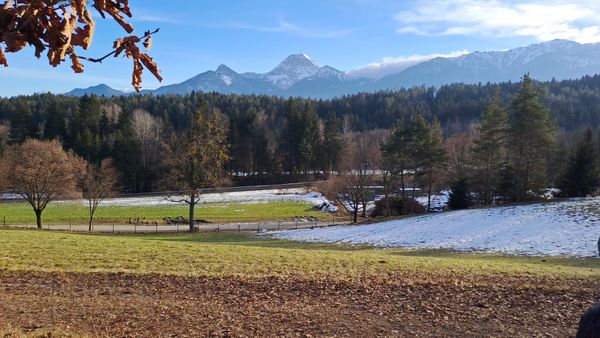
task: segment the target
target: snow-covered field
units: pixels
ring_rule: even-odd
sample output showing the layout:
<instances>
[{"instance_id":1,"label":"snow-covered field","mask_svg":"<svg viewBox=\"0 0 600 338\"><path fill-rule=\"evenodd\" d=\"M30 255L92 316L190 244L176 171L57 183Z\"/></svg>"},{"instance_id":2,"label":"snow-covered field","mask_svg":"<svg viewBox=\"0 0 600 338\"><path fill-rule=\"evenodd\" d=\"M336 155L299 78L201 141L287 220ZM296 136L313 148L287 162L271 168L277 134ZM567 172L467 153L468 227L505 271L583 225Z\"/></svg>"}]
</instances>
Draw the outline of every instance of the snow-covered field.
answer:
<instances>
[{"instance_id":1,"label":"snow-covered field","mask_svg":"<svg viewBox=\"0 0 600 338\"><path fill-rule=\"evenodd\" d=\"M399 220L355 226L346 226L279 232L271 235L278 238L299 241L362 244L371 244L379 247L440 248L464 251L498 252L517 255L590 257L598 255L597 243L600 236L600 198L589 198L550 203L457 211L432 214Z\"/></svg>"},{"instance_id":2,"label":"snow-covered field","mask_svg":"<svg viewBox=\"0 0 600 338\"><path fill-rule=\"evenodd\" d=\"M316 206L322 206L327 200L323 195L317 192L308 192L304 189L296 188L298 189L268 190L249 191L237 192L214 193L202 195L201 203L263 203L291 201L300 202ZM141 197L119 198L109 199L102 202L102 206L154 206L175 205L179 203L170 201L161 196L151 196L149 197Z\"/></svg>"}]
</instances>

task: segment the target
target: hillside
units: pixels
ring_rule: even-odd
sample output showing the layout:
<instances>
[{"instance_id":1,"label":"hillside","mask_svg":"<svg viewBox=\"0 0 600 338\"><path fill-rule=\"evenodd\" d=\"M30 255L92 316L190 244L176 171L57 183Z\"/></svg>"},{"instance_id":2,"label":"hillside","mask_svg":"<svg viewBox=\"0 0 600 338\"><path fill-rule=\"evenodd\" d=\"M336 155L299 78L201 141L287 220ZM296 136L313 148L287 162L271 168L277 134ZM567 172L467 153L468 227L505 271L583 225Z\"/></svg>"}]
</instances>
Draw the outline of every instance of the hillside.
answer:
<instances>
[{"instance_id":1,"label":"hillside","mask_svg":"<svg viewBox=\"0 0 600 338\"><path fill-rule=\"evenodd\" d=\"M598 254L597 242L600 235L600 199L577 199L554 203L515 206L447 212L373 224L353 226L347 226L282 232L273 236L277 238L308 242L367 244L384 247L447 249L462 251L474 251L497 252L515 255L592 257Z\"/></svg>"}]
</instances>

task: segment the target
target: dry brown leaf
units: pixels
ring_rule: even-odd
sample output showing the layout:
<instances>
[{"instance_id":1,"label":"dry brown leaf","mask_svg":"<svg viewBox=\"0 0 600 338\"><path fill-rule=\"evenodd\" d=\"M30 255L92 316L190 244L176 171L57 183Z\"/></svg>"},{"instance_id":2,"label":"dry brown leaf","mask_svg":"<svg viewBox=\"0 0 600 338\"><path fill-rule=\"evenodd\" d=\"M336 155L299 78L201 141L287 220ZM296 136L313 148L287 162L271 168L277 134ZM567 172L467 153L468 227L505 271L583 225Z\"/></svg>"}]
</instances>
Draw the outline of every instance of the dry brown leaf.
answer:
<instances>
[{"instance_id":1,"label":"dry brown leaf","mask_svg":"<svg viewBox=\"0 0 600 338\"><path fill-rule=\"evenodd\" d=\"M75 53L71 52L70 55L70 59L71 57L72 64L71 68L73 69L75 73L81 73L84 71L84 67L79 58Z\"/></svg>"},{"instance_id":2,"label":"dry brown leaf","mask_svg":"<svg viewBox=\"0 0 600 338\"><path fill-rule=\"evenodd\" d=\"M8 63L5 55L3 51L2 50L1 48L0 50L0 65L4 65L4 67L8 67Z\"/></svg>"}]
</instances>

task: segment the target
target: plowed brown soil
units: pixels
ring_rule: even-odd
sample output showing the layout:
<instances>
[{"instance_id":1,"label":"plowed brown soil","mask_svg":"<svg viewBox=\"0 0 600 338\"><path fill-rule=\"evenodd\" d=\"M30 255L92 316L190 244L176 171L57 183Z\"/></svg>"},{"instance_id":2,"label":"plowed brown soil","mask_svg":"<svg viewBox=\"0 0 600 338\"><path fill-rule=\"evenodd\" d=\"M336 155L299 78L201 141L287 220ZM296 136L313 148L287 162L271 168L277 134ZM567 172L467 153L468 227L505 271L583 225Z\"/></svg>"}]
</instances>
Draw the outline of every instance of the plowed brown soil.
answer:
<instances>
[{"instance_id":1,"label":"plowed brown soil","mask_svg":"<svg viewBox=\"0 0 600 338\"><path fill-rule=\"evenodd\" d=\"M115 274L69 274L0 272L0 325L22 332L63 332L78 335L121 337L130 336L142 337L265 336L291 336L312 337L335 336L367 337L384 336L484 337L565 337L574 336L579 318L600 294L600 281L564 280L557 281L515 277L470 277L463 281L453 277L443 280L420 282L419 276L388 275L377 277L366 277L354 282L342 282L329 279L314 280L266 278L258 279L189 277Z\"/></svg>"}]
</instances>

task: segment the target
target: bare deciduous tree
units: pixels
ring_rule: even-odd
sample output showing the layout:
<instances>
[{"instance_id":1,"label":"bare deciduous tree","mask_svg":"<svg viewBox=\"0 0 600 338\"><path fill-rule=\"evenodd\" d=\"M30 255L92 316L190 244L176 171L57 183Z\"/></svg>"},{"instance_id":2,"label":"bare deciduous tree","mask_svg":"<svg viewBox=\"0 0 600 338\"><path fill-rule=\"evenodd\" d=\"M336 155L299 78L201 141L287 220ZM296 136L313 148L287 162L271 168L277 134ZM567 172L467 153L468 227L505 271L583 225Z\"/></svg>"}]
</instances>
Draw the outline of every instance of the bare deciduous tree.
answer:
<instances>
[{"instance_id":1,"label":"bare deciduous tree","mask_svg":"<svg viewBox=\"0 0 600 338\"><path fill-rule=\"evenodd\" d=\"M194 231L195 221L195 208L201 199L201 189L215 186L222 182L224 164L228 160L227 129L221 113L217 110L210 111L205 104L191 120L189 128L185 135L173 135L165 150L165 164L169 171L167 175L166 183L169 188L178 191L166 197L169 201L189 204L189 223L190 231Z\"/></svg>"},{"instance_id":2,"label":"bare deciduous tree","mask_svg":"<svg viewBox=\"0 0 600 338\"><path fill-rule=\"evenodd\" d=\"M367 197L370 187L373 182L374 173L378 168L378 163L380 159L380 155L378 139L373 134L363 133L351 136L351 140L348 144L342 158L340 166L341 170L336 187L339 193L343 194L349 206L348 211L352 212L354 224L358 221L358 215L362 206L363 216L366 216L366 209Z\"/></svg>"},{"instance_id":3,"label":"bare deciduous tree","mask_svg":"<svg viewBox=\"0 0 600 338\"><path fill-rule=\"evenodd\" d=\"M10 125L6 123L0 123L0 158L2 157L8 141L10 134Z\"/></svg>"},{"instance_id":4,"label":"bare deciduous tree","mask_svg":"<svg viewBox=\"0 0 600 338\"><path fill-rule=\"evenodd\" d=\"M81 193L78 187L78 182L82 173L85 169L83 161L72 153L64 151L59 141L49 141L27 140L24 144L8 147L3 161L2 180L5 184L5 191L20 195L32 206L36 216L37 228L42 229L42 214L49 203L58 199L72 199L81 197Z\"/></svg>"},{"instance_id":5,"label":"bare deciduous tree","mask_svg":"<svg viewBox=\"0 0 600 338\"><path fill-rule=\"evenodd\" d=\"M154 117L144 110L140 109L136 109L133 113L132 118L132 127L135 137L139 143L141 151L142 166L146 168L158 161L160 154L162 122L160 119Z\"/></svg>"},{"instance_id":6,"label":"bare deciduous tree","mask_svg":"<svg viewBox=\"0 0 600 338\"><path fill-rule=\"evenodd\" d=\"M98 166L88 162L85 173L81 181L81 186L84 198L87 201L89 213L89 231L93 230L94 215L101 202L107 198L115 195L116 193L118 182L118 173L111 159L104 159Z\"/></svg>"},{"instance_id":7,"label":"bare deciduous tree","mask_svg":"<svg viewBox=\"0 0 600 338\"><path fill-rule=\"evenodd\" d=\"M470 176L472 170L471 169L473 141L477 136L477 130L471 129L471 130L453 135L446 140L444 146L448 159L447 164L448 170L446 171L448 175L453 176L447 178L448 183L451 183L459 179L462 179Z\"/></svg>"}]
</instances>

